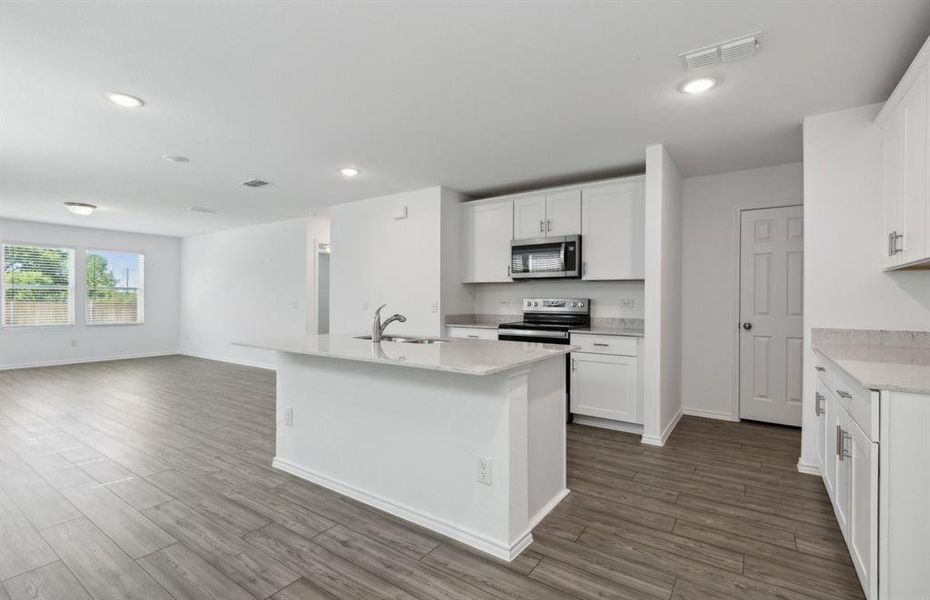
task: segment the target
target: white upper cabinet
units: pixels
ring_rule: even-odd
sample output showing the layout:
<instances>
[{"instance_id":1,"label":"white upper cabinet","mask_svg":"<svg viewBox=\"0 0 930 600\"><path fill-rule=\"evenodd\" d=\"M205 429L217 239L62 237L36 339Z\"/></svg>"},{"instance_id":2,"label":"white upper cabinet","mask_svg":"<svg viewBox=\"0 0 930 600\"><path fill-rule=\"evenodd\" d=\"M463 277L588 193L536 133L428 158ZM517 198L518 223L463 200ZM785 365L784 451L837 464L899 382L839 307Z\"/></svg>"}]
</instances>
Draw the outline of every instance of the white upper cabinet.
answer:
<instances>
[{"instance_id":1,"label":"white upper cabinet","mask_svg":"<svg viewBox=\"0 0 930 600\"><path fill-rule=\"evenodd\" d=\"M547 203L545 195L536 195L518 198L513 201L513 239L526 239L541 238L546 236Z\"/></svg>"},{"instance_id":2,"label":"white upper cabinet","mask_svg":"<svg viewBox=\"0 0 930 600\"><path fill-rule=\"evenodd\" d=\"M645 177L635 177L614 184L585 188L582 192L581 216L583 280L644 279Z\"/></svg>"},{"instance_id":3,"label":"white upper cabinet","mask_svg":"<svg viewBox=\"0 0 930 600\"><path fill-rule=\"evenodd\" d=\"M884 150L883 214L882 261L884 268L891 269L930 263L930 40L923 48L876 119L883 132Z\"/></svg>"},{"instance_id":4,"label":"white upper cabinet","mask_svg":"<svg viewBox=\"0 0 930 600\"><path fill-rule=\"evenodd\" d=\"M509 200L494 200L462 203L463 247L463 282L510 282L511 239L514 220L514 203Z\"/></svg>"},{"instance_id":5,"label":"white upper cabinet","mask_svg":"<svg viewBox=\"0 0 930 600\"><path fill-rule=\"evenodd\" d=\"M581 189L520 197L514 200L514 214L513 239L531 239L552 236L577 235L581 230Z\"/></svg>"},{"instance_id":6,"label":"white upper cabinet","mask_svg":"<svg viewBox=\"0 0 930 600\"><path fill-rule=\"evenodd\" d=\"M582 193L581 189L577 189L546 195L546 236L578 235L582 228Z\"/></svg>"},{"instance_id":7,"label":"white upper cabinet","mask_svg":"<svg viewBox=\"0 0 930 600\"><path fill-rule=\"evenodd\" d=\"M640 280L644 278L645 196L645 176L629 177L525 194L467 202L462 205L463 236L463 283L512 282L509 271L511 260L511 241L574 235L582 235L582 277L586 280Z\"/></svg>"}]
</instances>

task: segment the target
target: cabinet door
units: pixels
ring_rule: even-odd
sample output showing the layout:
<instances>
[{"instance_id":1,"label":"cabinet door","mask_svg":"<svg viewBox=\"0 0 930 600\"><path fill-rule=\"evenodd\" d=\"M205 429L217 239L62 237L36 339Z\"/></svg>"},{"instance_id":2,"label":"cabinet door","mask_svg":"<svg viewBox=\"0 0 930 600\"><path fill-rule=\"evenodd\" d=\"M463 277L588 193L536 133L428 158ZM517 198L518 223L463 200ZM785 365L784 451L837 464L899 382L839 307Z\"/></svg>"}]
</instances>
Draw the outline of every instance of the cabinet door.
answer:
<instances>
[{"instance_id":1,"label":"cabinet door","mask_svg":"<svg viewBox=\"0 0 930 600\"><path fill-rule=\"evenodd\" d=\"M883 218L884 226L882 240L882 264L886 267L894 266L899 260L897 248L900 244L896 235L903 235L903 212L905 181L905 167L904 152L905 148L904 123L904 110L899 106L884 125L883 132L884 157L883 204Z\"/></svg>"},{"instance_id":2,"label":"cabinet door","mask_svg":"<svg viewBox=\"0 0 930 600\"><path fill-rule=\"evenodd\" d=\"M835 514L840 528L848 542L850 503L850 461L847 455L849 444L847 437L850 426L851 420L843 407L837 403L836 408L837 414L836 427L834 427L834 435L839 437L835 451L837 457L835 487L834 494L835 498L834 503Z\"/></svg>"},{"instance_id":3,"label":"cabinet door","mask_svg":"<svg viewBox=\"0 0 930 600\"><path fill-rule=\"evenodd\" d=\"M871 441L853 420L849 418L848 437L846 441L846 450L850 456L846 460L848 464L850 494L849 499L848 525L849 529L847 541L851 557L867 598L872 599L877 598L877 549L878 517L878 446Z\"/></svg>"},{"instance_id":4,"label":"cabinet door","mask_svg":"<svg viewBox=\"0 0 930 600\"><path fill-rule=\"evenodd\" d=\"M826 398L824 402L824 453L822 474L825 487L832 502L836 506L836 480L838 457L836 453L837 443L837 431L839 404L832 394L824 388L821 388Z\"/></svg>"},{"instance_id":5,"label":"cabinet door","mask_svg":"<svg viewBox=\"0 0 930 600\"><path fill-rule=\"evenodd\" d=\"M638 178L629 182L583 189L582 194L582 246L583 280L644 279L644 238L645 220L644 216L645 190L643 178Z\"/></svg>"},{"instance_id":6,"label":"cabinet door","mask_svg":"<svg viewBox=\"0 0 930 600\"><path fill-rule=\"evenodd\" d=\"M545 223L547 216L546 199L544 195L517 198L513 202L513 239L526 239L541 238L546 236Z\"/></svg>"},{"instance_id":7,"label":"cabinet door","mask_svg":"<svg viewBox=\"0 0 930 600\"><path fill-rule=\"evenodd\" d=\"M511 239L513 223L513 204L511 200L485 203L466 203L462 205L463 215L463 282L511 282L510 273Z\"/></svg>"},{"instance_id":8,"label":"cabinet door","mask_svg":"<svg viewBox=\"0 0 930 600\"><path fill-rule=\"evenodd\" d=\"M641 422L637 413L636 391L637 387L637 359L633 357L579 353L571 353L572 363L570 397L571 411L576 414L585 415L634 423Z\"/></svg>"},{"instance_id":9,"label":"cabinet door","mask_svg":"<svg viewBox=\"0 0 930 600\"><path fill-rule=\"evenodd\" d=\"M904 172L903 237L900 241L898 262L906 263L927 258L928 254L926 244L927 240L928 180L928 97L928 72L926 67L902 102L904 117Z\"/></svg>"},{"instance_id":10,"label":"cabinet door","mask_svg":"<svg viewBox=\"0 0 930 600\"><path fill-rule=\"evenodd\" d=\"M548 236L577 235L581 233L582 210L581 203L581 190L571 190L547 195L546 200L546 232Z\"/></svg>"},{"instance_id":11,"label":"cabinet door","mask_svg":"<svg viewBox=\"0 0 930 600\"><path fill-rule=\"evenodd\" d=\"M817 464L823 477L825 469L826 443L827 438L826 431L826 424L827 420L825 411L826 399L829 393L825 385L819 377L815 377L816 384L815 395L816 439L816 454Z\"/></svg>"}]
</instances>

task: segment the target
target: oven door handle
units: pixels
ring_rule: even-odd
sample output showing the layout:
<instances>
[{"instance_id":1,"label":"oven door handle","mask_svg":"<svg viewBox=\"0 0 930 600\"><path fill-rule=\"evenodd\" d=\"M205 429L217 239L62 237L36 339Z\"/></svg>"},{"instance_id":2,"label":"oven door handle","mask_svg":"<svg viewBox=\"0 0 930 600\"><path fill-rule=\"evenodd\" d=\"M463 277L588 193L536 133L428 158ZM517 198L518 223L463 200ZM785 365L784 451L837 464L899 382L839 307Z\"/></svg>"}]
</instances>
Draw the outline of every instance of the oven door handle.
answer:
<instances>
[{"instance_id":1,"label":"oven door handle","mask_svg":"<svg viewBox=\"0 0 930 600\"><path fill-rule=\"evenodd\" d=\"M522 337L542 337L554 339L567 339L569 336L569 332L565 331L538 330L516 329L508 329L498 328L498 335L504 335Z\"/></svg>"}]
</instances>

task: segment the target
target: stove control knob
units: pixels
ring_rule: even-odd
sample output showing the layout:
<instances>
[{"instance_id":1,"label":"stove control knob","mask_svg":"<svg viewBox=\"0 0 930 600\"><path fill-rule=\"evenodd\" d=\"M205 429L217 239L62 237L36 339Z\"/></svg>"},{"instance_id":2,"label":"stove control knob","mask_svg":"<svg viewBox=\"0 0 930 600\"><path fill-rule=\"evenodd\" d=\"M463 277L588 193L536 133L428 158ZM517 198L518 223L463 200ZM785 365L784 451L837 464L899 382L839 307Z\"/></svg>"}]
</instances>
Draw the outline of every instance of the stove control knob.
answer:
<instances>
[{"instance_id":1,"label":"stove control knob","mask_svg":"<svg viewBox=\"0 0 930 600\"><path fill-rule=\"evenodd\" d=\"M533 304L534 306L538 306L538 302L534 302Z\"/></svg>"},{"instance_id":2,"label":"stove control knob","mask_svg":"<svg viewBox=\"0 0 930 600\"><path fill-rule=\"evenodd\" d=\"M571 302L571 307L575 307L576 306L576 302Z\"/></svg>"},{"instance_id":3,"label":"stove control knob","mask_svg":"<svg viewBox=\"0 0 930 600\"><path fill-rule=\"evenodd\" d=\"M584 302L579 302L578 305L579 307L583 307L584 306Z\"/></svg>"}]
</instances>

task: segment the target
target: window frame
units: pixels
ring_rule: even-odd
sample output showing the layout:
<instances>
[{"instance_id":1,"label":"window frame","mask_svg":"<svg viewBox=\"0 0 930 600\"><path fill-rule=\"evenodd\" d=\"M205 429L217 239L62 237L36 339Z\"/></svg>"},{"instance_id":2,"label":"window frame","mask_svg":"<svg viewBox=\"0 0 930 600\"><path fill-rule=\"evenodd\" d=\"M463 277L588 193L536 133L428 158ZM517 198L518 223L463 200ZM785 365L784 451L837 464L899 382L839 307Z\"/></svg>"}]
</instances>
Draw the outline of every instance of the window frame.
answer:
<instances>
[{"instance_id":1,"label":"window frame","mask_svg":"<svg viewBox=\"0 0 930 600\"><path fill-rule=\"evenodd\" d=\"M8 287L5 281L5 277L0 276L0 329L18 330L64 328L72 328L77 325L75 308L76 292L76 264L77 250L76 246L60 245L52 245L45 243L10 241L0 241L0 264L5 270L6 246L16 246L67 251L69 255L69 282L67 287L68 301L68 323L26 324L6 324L5 319L7 302L6 297L6 291ZM60 289L56 287L52 289Z\"/></svg>"},{"instance_id":2,"label":"window frame","mask_svg":"<svg viewBox=\"0 0 930 600\"><path fill-rule=\"evenodd\" d=\"M90 327L104 327L137 326L145 324L145 253L139 251L98 247L85 247L83 257L83 277L84 325ZM88 318L88 310L91 288L87 286L87 275L88 255L94 252L129 254L139 256L139 281L141 285L135 288L127 287L113 289L136 289L138 302L137 314L141 311L141 319L130 322L91 322Z\"/></svg>"}]
</instances>

